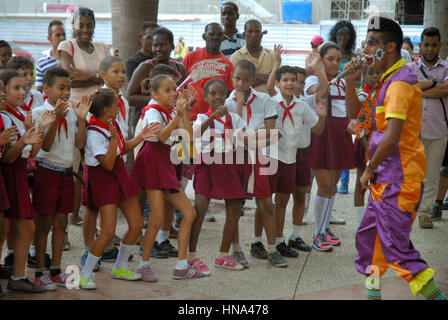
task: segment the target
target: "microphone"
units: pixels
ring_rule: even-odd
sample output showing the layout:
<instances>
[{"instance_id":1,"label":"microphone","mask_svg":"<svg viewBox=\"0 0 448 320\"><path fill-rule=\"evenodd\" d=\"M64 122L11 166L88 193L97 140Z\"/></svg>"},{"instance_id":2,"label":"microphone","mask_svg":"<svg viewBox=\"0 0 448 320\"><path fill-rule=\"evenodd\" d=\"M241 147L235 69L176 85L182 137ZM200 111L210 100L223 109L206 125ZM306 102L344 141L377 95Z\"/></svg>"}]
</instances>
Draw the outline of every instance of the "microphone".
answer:
<instances>
[{"instance_id":1,"label":"microphone","mask_svg":"<svg viewBox=\"0 0 448 320\"><path fill-rule=\"evenodd\" d=\"M329 80L329 85L333 85L338 81L351 72L347 69L345 70L344 70L336 77L330 81ZM366 57L362 57L359 61L358 59L358 65L357 63L356 69L359 69L366 63L370 64L370 62Z\"/></svg>"}]
</instances>

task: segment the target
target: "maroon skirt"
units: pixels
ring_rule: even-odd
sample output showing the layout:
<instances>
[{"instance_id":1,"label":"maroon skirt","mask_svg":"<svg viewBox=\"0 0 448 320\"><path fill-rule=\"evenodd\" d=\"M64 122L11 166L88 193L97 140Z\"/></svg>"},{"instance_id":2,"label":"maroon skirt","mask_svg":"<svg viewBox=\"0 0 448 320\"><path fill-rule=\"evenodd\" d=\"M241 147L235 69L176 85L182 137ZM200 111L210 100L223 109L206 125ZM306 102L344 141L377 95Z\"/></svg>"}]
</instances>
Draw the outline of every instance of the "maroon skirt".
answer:
<instances>
[{"instance_id":1,"label":"maroon skirt","mask_svg":"<svg viewBox=\"0 0 448 320\"><path fill-rule=\"evenodd\" d=\"M84 169L85 171L84 177L88 176L85 182L86 188L83 194L83 203L86 203L88 208L92 209L99 208L108 204L116 204L121 203L137 195L141 191L138 185L134 180L126 169L123 159L121 157L117 157L113 170L109 171L105 169L100 165L96 166L91 166L85 165Z\"/></svg>"},{"instance_id":2,"label":"maroon skirt","mask_svg":"<svg viewBox=\"0 0 448 320\"><path fill-rule=\"evenodd\" d=\"M2 166L0 163L0 212L2 212L11 208L11 206L9 200L8 195L4 182L2 170Z\"/></svg>"},{"instance_id":3,"label":"maroon skirt","mask_svg":"<svg viewBox=\"0 0 448 320\"><path fill-rule=\"evenodd\" d=\"M27 177L27 159L23 158L19 156L12 164L5 164L2 166L4 182L7 187L7 192L10 205L10 209L5 211L5 217L13 219L31 219L35 217L34 211L32 207Z\"/></svg>"},{"instance_id":4,"label":"maroon skirt","mask_svg":"<svg viewBox=\"0 0 448 320\"><path fill-rule=\"evenodd\" d=\"M347 127L349 123L349 118L340 118L328 116L327 118L325 130L319 135L312 134L311 144L312 148L312 159L311 168L318 169L350 169L354 168L354 151L352 137L347 131Z\"/></svg>"},{"instance_id":5,"label":"maroon skirt","mask_svg":"<svg viewBox=\"0 0 448 320\"><path fill-rule=\"evenodd\" d=\"M365 152L366 152L361 142L356 138L354 142L355 165L355 167L359 169L364 170L366 166L365 159Z\"/></svg>"},{"instance_id":6,"label":"maroon skirt","mask_svg":"<svg viewBox=\"0 0 448 320\"><path fill-rule=\"evenodd\" d=\"M236 164L235 162L231 164L200 164L196 166L194 173L193 185L195 192L204 196L210 199L243 199L247 197L246 193L243 186L244 182L244 164ZM226 158L223 154L222 159Z\"/></svg>"},{"instance_id":7,"label":"maroon skirt","mask_svg":"<svg viewBox=\"0 0 448 320\"><path fill-rule=\"evenodd\" d=\"M158 142L145 141L143 146L137 156L135 160L132 172L132 175L141 188L148 189L163 190L167 189L171 192L179 192L180 184L176 174L176 169L170 157L171 146Z\"/></svg>"}]
</instances>

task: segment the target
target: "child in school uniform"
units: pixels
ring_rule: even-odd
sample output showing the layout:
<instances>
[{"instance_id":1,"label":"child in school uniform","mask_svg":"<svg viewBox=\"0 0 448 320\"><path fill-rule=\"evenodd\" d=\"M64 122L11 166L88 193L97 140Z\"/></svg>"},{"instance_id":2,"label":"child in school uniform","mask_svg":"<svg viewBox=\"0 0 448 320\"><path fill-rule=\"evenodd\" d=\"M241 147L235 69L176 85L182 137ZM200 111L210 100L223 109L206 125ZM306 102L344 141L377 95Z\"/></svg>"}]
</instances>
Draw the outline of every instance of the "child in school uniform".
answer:
<instances>
[{"instance_id":1,"label":"child in school uniform","mask_svg":"<svg viewBox=\"0 0 448 320\"><path fill-rule=\"evenodd\" d=\"M0 237L3 238L4 222L4 211L10 209L10 205L6 188L3 177L2 168L2 164L1 160L4 148L8 144L12 142L17 139L18 131L16 127L12 125L12 123L9 117L0 113ZM6 100L6 95L4 91L4 86L2 81L0 81L0 111L4 109ZM0 300L5 299L6 295L3 291L0 284ZM0 257L2 249L0 246Z\"/></svg>"},{"instance_id":2,"label":"child in school uniform","mask_svg":"<svg viewBox=\"0 0 448 320\"><path fill-rule=\"evenodd\" d=\"M36 236L36 248L37 268L34 283L44 287L47 291L56 290L56 285L65 286L66 274L61 269L61 260L66 228L68 221L68 214L74 211L74 184L72 167L74 148L83 149L86 138L86 122L85 118L92 103L88 97L83 97L81 103L71 108L68 103L70 92L70 74L65 69L57 68L47 70L43 78L43 88L47 98L42 106L33 110L33 118L39 119L40 115L47 111L55 112L56 120L49 126L44 134L42 147L36 157L38 164L33 192L33 207L37 215ZM49 274L45 272L45 256L48 234L52 227L52 259Z\"/></svg>"},{"instance_id":3,"label":"child in school uniform","mask_svg":"<svg viewBox=\"0 0 448 320\"><path fill-rule=\"evenodd\" d=\"M25 85L26 97L24 102L20 107L21 112L26 116L30 112L39 106L43 105L44 101L42 93L32 88L34 84L34 64L30 59L20 56L14 56L8 62L7 69L17 70L25 79ZM31 193L34 180L35 171L37 170L35 159L29 158L27 168L28 176L28 180L30 188ZM37 267L37 262L35 256L35 240L34 238L31 246L28 259L28 266L33 267ZM7 242L9 243L11 238L15 234L11 232ZM47 254L47 266L49 266L50 257ZM12 261L12 259L4 259Z\"/></svg>"},{"instance_id":4,"label":"child in school uniform","mask_svg":"<svg viewBox=\"0 0 448 320\"><path fill-rule=\"evenodd\" d=\"M189 266L187 260L187 249L190 236L191 226L196 216L196 212L180 186L175 167L171 159L171 147L175 140L171 133L178 128L186 129L191 140L192 134L192 129L187 109L190 105L193 98L192 92L188 90L182 90L179 95L176 91L176 84L172 78L166 75L159 75L150 80L152 95L156 103L149 105L143 119L143 126L155 124L162 126L162 130L156 138L147 139L135 160L132 174L142 188L146 190L151 210L149 224L144 237L142 260L137 271L143 276L143 280L151 282L158 280L149 266L149 258L158 232L163 222L165 212L164 207L166 201L180 209L183 217L178 236L178 259L172 275L174 279L200 278L205 275L201 272L196 270Z\"/></svg>"},{"instance_id":5,"label":"child in school uniform","mask_svg":"<svg viewBox=\"0 0 448 320\"><path fill-rule=\"evenodd\" d=\"M127 280L141 280L141 275L132 271L127 264L129 255L134 251L136 242L143 225L140 208L136 196L140 190L137 184L127 171L122 156L130 151L144 139L151 137L157 131L156 126L146 127L140 135L129 141L124 140L121 127L116 120L117 115L120 111L119 104L119 98L113 90L106 88L98 89L91 97L92 103L90 110L92 114L88 122L85 150L85 171L87 175L87 192L83 194L84 200L90 207L99 208L101 219L101 233L92 245L80 275L80 288L85 289L96 289L96 284L92 275L95 266L103 254L106 247L112 240L115 234L118 207L122 210L127 220L129 228L121 243L117 259L111 273L113 278Z\"/></svg>"},{"instance_id":6,"label":"child in school uniform","mask_svg":"<svg viewBox=\"0 0 448 320\"><path fill-rule=\"evenodd\" d=\"M259 158L249 161L248 156L246 158L246 183L248 196L255 197L257 201L255 237L254 242L251 246L251 254L256 257L262 259L266 259L275 266L279 267L283 267L287 266L287 262L279 253L276 249L275 240L275 216L273 210L268 176L260 173L267 166L262 164ZM255 76L256 70L254 64L247 60L241 60L235 66L233 76L233 84L235 88L227 99L225 104L231 112L235 112L241 116L247 123L247 129L257 130L266 130L268 140L271 134L270 130L275 129L275 121L278 116L275 107L275 103L269 95L264 93L255 91L252 86L255 82ZM239 244L238 234L236 231L232 246L234 254L238 262L243 265L249 265L243 254ZM268 242L268 250L265 249L261 241L263 227L265 228Z\"/></svg>"},{"instance_id":7,"label":"child in school uniform","mask_svg":"<svg viewBox=\"0 0 448 320\"><path fill-rule=\"evenodd\" d=\"M55 119L55 114L50 111L43 112L39 120L39 127L35 127L31 113L24 115L20 109L26 96L25 81L22 75L13 70L5 70L0 73L0 80L4 83L6 90L6 108L0 112L9 118L13 126L17 127L19 134L17 140L7 145L3 153L2 166L4 182L8 186L7 191L10 208L5 211L5 217L10 218L10 230L14 231L10 244L13 256L13 268L12 275L9 279L7 289L11 290L35 293L46 292L45 288L39 286L28 280L25 274L25 266L29 249L35 230L34 220L35 216L32 206L28 187L27 174L27 158L36 156L42 144L42 133Z\"/></svg>"},{"instance_id":8,"label":"child in school uniform","mask_svg":"<svg viewBox=\"0 0 448 320\"><path fill-rule=\"evenodd\" d=\"M297 252L287 246L283 238L283 231L286 207L290 197L296 190L296 174L297 170L296 165L298 148L304 148L309 146L310 140L304 133L304 126L316 134L321 134L325 126L326 108L322 103L315 108L316 112L311 109L307 103L295 96L297 85L297 70L289 66L282 66L275 71L276 85L279 89L279 93L273 97L278 115L276 122L276 127L281 135L278 145L278 155L271 154L271 160L278 161L278 168L277 172L269 177L271 193L275 195L276 235L276 247L282 256L294 258L298 256Z\"/></svg>"},{"instance_id":9,"label":"child in school uniform","mask_svg":"<svg viewBox=\"0 0 448 320\"><path fill-rule=\"evenodd\" d=\"M241 210L240 206L241 200L246 198L246 193L243 186L244 182L244 165L236 163L236 151L234 147L234 138L239 130L243 130L246 125L245 121L236 113L228 111L224 105L228 92L226 83L219 79L210 79L203 85L204 98L210 106L208 112L198 114L193 127L197 144L201 146L201 161L195 169L193 184L195 191L195 208L197 212L197 216L193 225L190 239L189 252L189 264L206 275L211 274L210 270L197 255L196 248L202 224L211 199L224 199L226 204L226 220L223 230L221 246L214 263L216 267L221 267L233 270L244 270L243 266L232 257L229 253L234 233L236 232ZM209 159L215 159L211 164Z\"/></svg>"}]
</instances>

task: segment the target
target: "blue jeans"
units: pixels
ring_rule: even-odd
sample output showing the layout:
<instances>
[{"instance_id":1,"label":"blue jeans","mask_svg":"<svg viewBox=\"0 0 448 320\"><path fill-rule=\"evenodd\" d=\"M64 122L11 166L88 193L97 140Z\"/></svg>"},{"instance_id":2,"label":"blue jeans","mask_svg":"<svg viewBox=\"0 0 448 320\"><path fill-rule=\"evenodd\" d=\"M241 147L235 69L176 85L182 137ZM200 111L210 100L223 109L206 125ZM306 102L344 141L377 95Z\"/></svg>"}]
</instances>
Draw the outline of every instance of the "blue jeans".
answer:
<instances>
[{"instance_id":1,"label":"blue jeans","mask_svg":"<svg viewBox=\"0 0 448 320\"><path fill-rule=\"evenodd\" d=\"M340 179L340 183L343 185L348 185L349 183L349 171L348 169L344 169L342 173Z\"/></svg>"}]
</instances>

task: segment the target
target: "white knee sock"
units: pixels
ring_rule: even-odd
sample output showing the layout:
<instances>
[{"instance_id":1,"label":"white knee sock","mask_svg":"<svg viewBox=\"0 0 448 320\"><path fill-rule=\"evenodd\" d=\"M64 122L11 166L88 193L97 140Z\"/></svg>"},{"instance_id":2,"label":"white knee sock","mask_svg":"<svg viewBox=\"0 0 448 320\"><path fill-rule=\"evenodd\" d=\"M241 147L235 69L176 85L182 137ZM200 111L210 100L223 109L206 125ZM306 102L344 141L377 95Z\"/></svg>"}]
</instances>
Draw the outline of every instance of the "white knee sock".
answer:
<instances>
[{"instance_id":1,"label":"white knee sock","mask_svg":"<svg viewBox=\"0 0 448 320\"><path fill-rule=\"evenodd\" d=\"M295 240L295 239L300 237L300 233L299 231L300 227L297 225L292 224L291 228L291 232L289 238L291 240Z\"/></svg>"},{"instance_id":2,"label":"white knee sock","mask_svg":"<svg viewBox=\"0 0 448 320\"><path fill-rule=\"evenodd\" d=\"M160 229L158 233L158 244L160 244L169 238L169 230L167 231L163 231L165 230Z\"/></svg>"},{"instance_id":3,"label":"white knee sock","mask_svg":"<svg viewBox=\"0 0 448 320\"><path fill-rule=\"evenodd\" d=\"M357 221L357 227L359 227L361 223L364 216L365 209L364 206L359 206L361 207L354 207L355 211L355 213Z\"/></svg>"},{"instance_id":4,"label":"white knee sock","mask_svg":"<svg viewBox=\"0 0 448 320\"><path fill-rule=\"evenodd\" d=\"M325 219L325 214L330 205L330 199L321 197L317 195L316 194L314 210L315 210L315 233L316 235L323 232L320 230L325 230L325 224L324 217Z\"/></svg>"},{"instance_id":5,"label":"white knee sock","mask_svg":"<svg viewBox=\"0 0 448 320\"><path fill-rule=\"evenodd\" d=\"M29 252L30 256L34 257L36 256L36 252L35 248L37 248L33 245L30 245Z\"/></svg>"},{"instance_id":6,"label":"white knee sock","mask_svg":"<svg viewBox=\"0 0 448 320\"><path fill-rule=\"evenodd\" d=\"M283 237L279 238L275 238L275 242L277 246L278 245L284 241Z\"/></svg>"},{"instance_id":7,"label":"white knee sock","mask_svg":"<svg viewBox=\"0 0 448 320\"><path fill-rule=\"evenodd\" d=\"M99 260L101 258L95 256L89 252L84 266L80 274L88 277L91 275L95 266Z\"/></svg>"},{"instance_id":8,"label":"white knee sock","mask_svg":"<svg viewBox=\"0 0 448 320\"><path fill-rule=\"evenodd\" d=\"M324 226L322 230L321 229L321 233L325 233L325 229L329 227L330 218L331 218L332 211L334 204L335 196L334 196L329 199L330 201L328 207L327 212L325 212L324 217L325 217Z\"/></svg>"},{"instance_id":9,"label":"white knee sock","mask_svg":"<svg viewBox=\"0 0 448 320\"><path fill-rule=\"evenodd\" d=\"M121 242L118 255L114 268L118 270L119 269L123 267L127 268L127 262L130 255L135 249L135 246L133 245L126 245L122 243Z\"/></svg>"}]
</instances>

